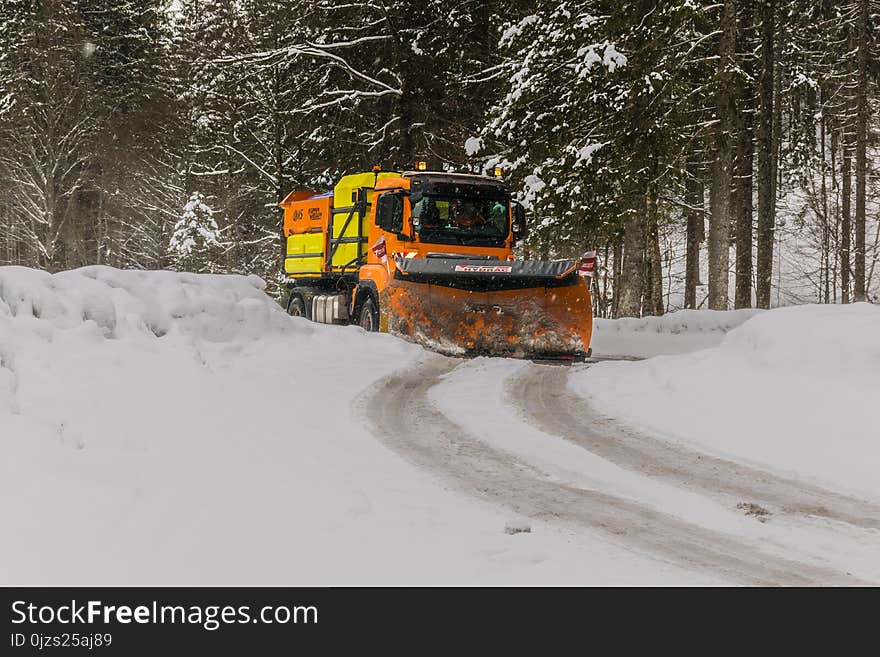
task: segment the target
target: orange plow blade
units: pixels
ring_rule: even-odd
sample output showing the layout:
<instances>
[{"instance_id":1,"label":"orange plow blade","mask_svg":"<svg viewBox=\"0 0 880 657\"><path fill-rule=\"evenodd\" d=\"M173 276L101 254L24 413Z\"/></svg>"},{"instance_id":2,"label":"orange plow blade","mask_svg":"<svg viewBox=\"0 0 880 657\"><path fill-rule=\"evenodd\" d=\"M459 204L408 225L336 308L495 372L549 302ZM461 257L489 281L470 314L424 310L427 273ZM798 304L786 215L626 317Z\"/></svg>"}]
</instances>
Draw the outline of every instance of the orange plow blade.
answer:
<instances>
[{"instance_id":1,"label":"orange plow blade","mask_svg":"<svg viewBox=\"0 0 880 657\"><path fill-rule=\"evenodd\" d=\"M446 258L397 261L395 274L382 296L383 315L381 321L389 332L444 354L456 356L484 355L534 359L582 360L588 356L592 326L591 300L587 283L577 272L576 261L541 262L521 261L510 262Z\"/></svg>"}]
</instances>

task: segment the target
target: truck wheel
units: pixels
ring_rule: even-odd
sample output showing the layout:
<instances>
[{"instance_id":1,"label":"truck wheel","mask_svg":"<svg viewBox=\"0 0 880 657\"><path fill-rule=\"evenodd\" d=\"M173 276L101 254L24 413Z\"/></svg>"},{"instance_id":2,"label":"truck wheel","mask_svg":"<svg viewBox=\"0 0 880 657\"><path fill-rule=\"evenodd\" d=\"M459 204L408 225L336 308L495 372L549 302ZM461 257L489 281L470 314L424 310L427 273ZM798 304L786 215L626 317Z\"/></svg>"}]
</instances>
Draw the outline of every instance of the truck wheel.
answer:
<instances>
[{"instance_id":1,"label":"truck wheel","mask_svg":"<svg viewBox=\"0 0 880 657\"><path fill-rule=\"evenodd\" d=\"M305 304L303 298L298 294L293 294L289 301L287 311L289 315L297 317L306 317Z\"/></svg>"},{"instance_id":2,"label":"truck wheel","mask_svg":"<svg viewBox=\"0 0 880 657\"><path fill-rule=\"evenodd\" d=\"M379 315L376 303L371 295L365 299L361 305L358 317L358 325L366 331L371 332L376 332L379 328Z\"/></svg>"}]
</instances>

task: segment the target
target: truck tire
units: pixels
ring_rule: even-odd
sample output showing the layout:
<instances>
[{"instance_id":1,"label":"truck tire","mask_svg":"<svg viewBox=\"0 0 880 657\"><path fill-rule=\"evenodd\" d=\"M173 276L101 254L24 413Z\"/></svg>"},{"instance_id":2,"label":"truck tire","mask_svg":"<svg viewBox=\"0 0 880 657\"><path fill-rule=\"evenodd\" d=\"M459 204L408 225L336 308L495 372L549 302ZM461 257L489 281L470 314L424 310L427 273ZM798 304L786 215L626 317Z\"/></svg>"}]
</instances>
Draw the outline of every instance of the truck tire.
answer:
<instances>
[{"instance_id":1,"label":"truck tire","mask_svg":"<svg viewBox=\"0 0 880 657\"><path fill-rule=\"evenodd\" d=\"M377 305L371 293L365 298L360 307L357 320L358 325L366 331L371 332L375 332L379 330L379 314Z\"/></svg>"},{"instance_id":2,"label":"truck tire","mask_svg":"<svg viewBox=\"0 0 880 657\"><path fill-rule=\"evenodd\" d=\"M287 310L289 315L297 317L307 317L305 303L302 296L298 294L292 294L289 300Z\"/></svg>"}]
</instances>

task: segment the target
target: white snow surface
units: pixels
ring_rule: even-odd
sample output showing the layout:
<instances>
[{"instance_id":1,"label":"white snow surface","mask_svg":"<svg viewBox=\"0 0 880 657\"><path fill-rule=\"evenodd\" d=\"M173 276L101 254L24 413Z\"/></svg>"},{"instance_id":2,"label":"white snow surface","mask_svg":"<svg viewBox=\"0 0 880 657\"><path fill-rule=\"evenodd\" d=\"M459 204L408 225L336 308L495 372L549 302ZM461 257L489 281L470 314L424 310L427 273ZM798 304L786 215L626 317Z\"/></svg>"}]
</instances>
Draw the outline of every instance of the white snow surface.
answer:
<instances>
[{"instance_id":1,"label":"white snow surface","mask_svg":"<svg viewBox=\"0 0 880 657\"><path fill-rule=\"evenodd\" d=\"M753 309L723 311L699 310L681 310L657 317L609 319L599 318L594 319L592 342L593 355L599 357L615 357L624 356L644 358L657 355L687 353L700 349L720 345L727 333L762 311Z\"/></svg>"},{"instance_id":2,"label":"white snow surface","mask_svg":"<svg viewBox=\"0 0 880 657\"><path fill-rule=\"evenodd\" d=\"M880 308L860 302L849 306L813 305L781 308L759 313L721 337L719 345L684 355L655 357L641 362L600 363L574 373L569 382L574 391L588 398L598 410L640 428L718 454L753 463L777 472L807 478L835 489L880 499L880 423L877 418L880 401ZM670 321L682 313L674 313L658 321ZM603 329L596 335L600 343Z\"/></svg>"},{"instance_id":3,"label":"white snow surface","mask_svg":"<svg viewBox=\"0 0 880 657\"><path fill-rule=\"evenodd\" d=\"M624 549L588 532L570 532L555 525L528 522L531 532L509 530L524 524L517 516L446 489L441 481L403 461L371 435L358 408L362 393L384 375L415 363L423 351L387 335L367 334L357 328L320 326L288 316L263 293L263 280L248 277L129 271L92 267L55 274L5 266L0 269L0 509L6 530L0 548L0 585L200 585L477 584L653 584L706 583L712 580Z\"/></svg>"},{"instance_id":4,"label":"white snow surface","mask_svg":"<svg viewBox=\"0 0 880 657\"><path fill-rule=\"evenodd\" d=\"M781 517L766 525L748 518L731 505L724 505L701 493L648 477L634 470L624 468L557 436L545 433L532 426L506 403L506 382L529 366L526 362L507 359L477 358L458 367L445 377L442 383L429 391L430 400L445 414L493 449L508 453L521 462L537 468L551 480L588 491L596 491L651 507L661 513L751 543L755 549L781 557L824 565L830 564L871 581L880 577L880 563L877 559L877 533L862 535L840 524L820 523L809 526Z\"/></svg>"},{"instance_id":5,"label":"white snow surface","mask_svg":"<svg viewBox=\"0 0 880 657\"><path fill-rule=\"evenodd\" d=\"M423 350L387 335L365 333L358 328L316 325L287 315L265 293L261 278L87 268L55 274L4 266L0 270L0 505L6 530L0 549L0 585L640 584L712 584L718 581L623 547L596 533L528 519L448 489L443 479L407 463L371 434L363 413L366 395L384 375L419 364ZM570 384L600 411L673 441L880 500L877 402L880 398L880 308L858 303L846 307L812 306L763 311L686 311L640 320L597 320L593 346L596 356L694 353L575 367ZM505 382L527 365L519 361L476 359L457 368L429 393L433 403L487 445L510 452L555 481L649 503L661 512L755 542L771 553L829 560L845 554L863 576L877 577L873 542L843 543L834 527L805 528L795 522L760 525L690 492L638 476L529 426L505 401Z\"/></svg>"}]
</instances>

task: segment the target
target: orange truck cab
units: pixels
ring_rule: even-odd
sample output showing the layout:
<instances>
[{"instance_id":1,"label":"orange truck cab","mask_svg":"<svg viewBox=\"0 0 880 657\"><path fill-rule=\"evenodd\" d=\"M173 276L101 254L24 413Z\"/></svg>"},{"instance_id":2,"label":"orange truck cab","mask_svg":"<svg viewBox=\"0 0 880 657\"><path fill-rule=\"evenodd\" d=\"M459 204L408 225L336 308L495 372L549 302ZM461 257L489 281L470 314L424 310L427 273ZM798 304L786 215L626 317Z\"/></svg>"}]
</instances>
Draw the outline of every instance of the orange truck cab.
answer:
<instances>
[{"instance_id":1,"label":"orange truck cab","mask_svg":"<svg viewBox=\"0 0 880 657\"><path fill-rule=\"evenodd\" d=\"M286 248L284 266L288 288L287 312L326 324L356 324L368 331L387 331L449 355L497 355L535 358L582 359L589 355L592 320L589 289L576 260L516 261L512 248L526 233L525 210L513 199L500 179L470 174L418 171L397 172L375 170L343 177L331 193L293 192L282 202Z\"/></svg>"}]
</instances>

